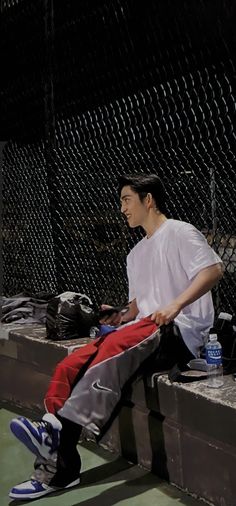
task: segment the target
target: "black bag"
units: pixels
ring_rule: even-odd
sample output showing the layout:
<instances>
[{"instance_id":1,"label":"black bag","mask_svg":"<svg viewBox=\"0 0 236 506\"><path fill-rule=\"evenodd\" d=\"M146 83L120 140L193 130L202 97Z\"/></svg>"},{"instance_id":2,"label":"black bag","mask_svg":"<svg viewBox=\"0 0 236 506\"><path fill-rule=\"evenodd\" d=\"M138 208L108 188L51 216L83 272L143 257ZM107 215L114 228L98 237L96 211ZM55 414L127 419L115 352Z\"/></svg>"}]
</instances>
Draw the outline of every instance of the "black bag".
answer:
<instances>
[{"instance_id":1,"label":"black bag","mask_svg":"<svg viewBox=\"0 0 236 506\"><path fill-rule=\"evenodd\" d=\"M222 346L222 358L224 373L236 371L236 316L225 312L221 312L218 317L215 323L214 328L218 336L218 340Z\"/></svg>"},{"instance_id":2,"label":"black bag","mask_svg":"<svg viewBox=\"0 0 236 506\"><path fill-rule=\"evenodd\" d=\"M89 336L91 327L98 326L99 324L98 311L97 312L90 298L84 294L71 292L67 291L57 296L50 300L47 307L46 320L46 324L47 338L54 340L66 340Z\"/></svg>"}]
</instances>

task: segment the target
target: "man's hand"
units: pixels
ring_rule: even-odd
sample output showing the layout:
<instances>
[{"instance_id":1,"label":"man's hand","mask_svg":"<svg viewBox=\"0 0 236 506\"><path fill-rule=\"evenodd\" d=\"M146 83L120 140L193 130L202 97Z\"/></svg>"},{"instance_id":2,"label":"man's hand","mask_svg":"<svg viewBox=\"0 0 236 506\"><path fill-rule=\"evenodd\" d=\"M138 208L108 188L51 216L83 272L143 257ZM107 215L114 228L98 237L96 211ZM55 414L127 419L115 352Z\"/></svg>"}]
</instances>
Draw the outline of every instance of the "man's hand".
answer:
<instances>
[{"instance_id":1,"label":"man's hand","mask_svg":"<svg viewBox=\"0 0 236 506\"><path fill-rule=\"evenodd\" d=\"M162 309L157 311L152 314L151 318L156 324L161 325L170 323L179 313L181 310L198 299L214 287L223 274L222 263L218 263L203 269L197 274L188 288L183 292L171 303Z\"/></svg>"},{"instance_id":2,"label":"man's hand","mask_svg":"<svg viewBox=\"0 0 236 506\"><path fill-rule=\"evenodd\" d=\"M99 322L101 324L116 326L120 325L122 318L122 311L118 312L115 312L108 316L109 315L103 315L105 316L101 318ZM101 310L111 309L113 307L110 305L102 304L101 306Z\"/></svg>"},{"instance_id":3,"label":"man's hand","mask_svg":"<svg viewBox=\"0 0 236 506\"><path fill-rule=\"evenodd\" d=\"M173 302L164 308L154 312L151 317L151 320L155 321L156 324L160 326L169 324L179 313L181 309L181 308L177 303Z\"/></svg>"}]
</instances>

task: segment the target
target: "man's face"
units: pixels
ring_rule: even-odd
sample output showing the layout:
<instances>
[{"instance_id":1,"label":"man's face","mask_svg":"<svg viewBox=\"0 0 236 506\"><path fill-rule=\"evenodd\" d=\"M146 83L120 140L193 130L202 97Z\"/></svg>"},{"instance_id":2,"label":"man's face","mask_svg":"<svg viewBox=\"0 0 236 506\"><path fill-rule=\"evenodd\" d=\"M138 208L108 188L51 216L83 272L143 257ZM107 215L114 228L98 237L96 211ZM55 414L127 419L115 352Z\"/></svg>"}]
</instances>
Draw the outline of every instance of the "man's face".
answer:
<instances>
[{"instance_id":1,"label":"man's face","mask_svg":"<svg viewBox=\"0 0 236 506\"><path fill-rule=\"evenodd\" d=\"M144 223L147 216L147 210L145 204L145 199L141 202L138 194L132 190L130 186L124 186L121 191L120 202L121 200L121 212L126 216L128 224L132 229L138 226L143 226Z\"/></svg>"}]
</instances>

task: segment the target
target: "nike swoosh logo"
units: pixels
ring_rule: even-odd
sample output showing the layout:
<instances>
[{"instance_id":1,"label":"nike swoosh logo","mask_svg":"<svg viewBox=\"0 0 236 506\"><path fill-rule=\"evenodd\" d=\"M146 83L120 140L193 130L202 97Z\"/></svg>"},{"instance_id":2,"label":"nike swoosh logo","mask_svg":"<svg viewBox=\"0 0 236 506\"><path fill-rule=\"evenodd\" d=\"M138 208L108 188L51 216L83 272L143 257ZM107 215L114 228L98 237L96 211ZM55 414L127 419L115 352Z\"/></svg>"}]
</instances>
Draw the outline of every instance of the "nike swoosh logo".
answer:
<instances>
[{"instance_id":1,"label":"nike swoosh logo","mask_svg":"<svg viewBox=\"0 0 236 506\"><path fill-rule=\"evenodd\" d=\"M109 392L113 392L112 389L106 387L100 384L100 380L98 380L92 383L92 387L96 390L106 391Z\"/></svg>"}]
</instances>

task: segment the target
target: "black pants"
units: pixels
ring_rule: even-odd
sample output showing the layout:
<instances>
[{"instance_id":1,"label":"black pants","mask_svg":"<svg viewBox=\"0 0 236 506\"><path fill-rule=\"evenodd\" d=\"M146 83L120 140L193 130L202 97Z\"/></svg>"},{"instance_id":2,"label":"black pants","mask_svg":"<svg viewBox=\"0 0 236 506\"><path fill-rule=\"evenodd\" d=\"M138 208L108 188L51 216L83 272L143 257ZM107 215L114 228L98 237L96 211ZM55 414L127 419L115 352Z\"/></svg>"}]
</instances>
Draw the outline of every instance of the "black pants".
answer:
<instances>
[{"instance_id":1,"label":"black pants","mask_svg":"<svg viewBox=\"0 0 236 506\"><path fill-rule=\"evenodd\" d=\"M165 371L170 369L177 364L181 371L183 370L188 362L195 357L190 351L183 340L181 333L177 325L172 322L167 325L163 325L161 328L161 335L160 344L158 350L150 357L149 357L141 367L138 373L147 374L153 374L154 372Z\"/></svg>"}]
</instances>

